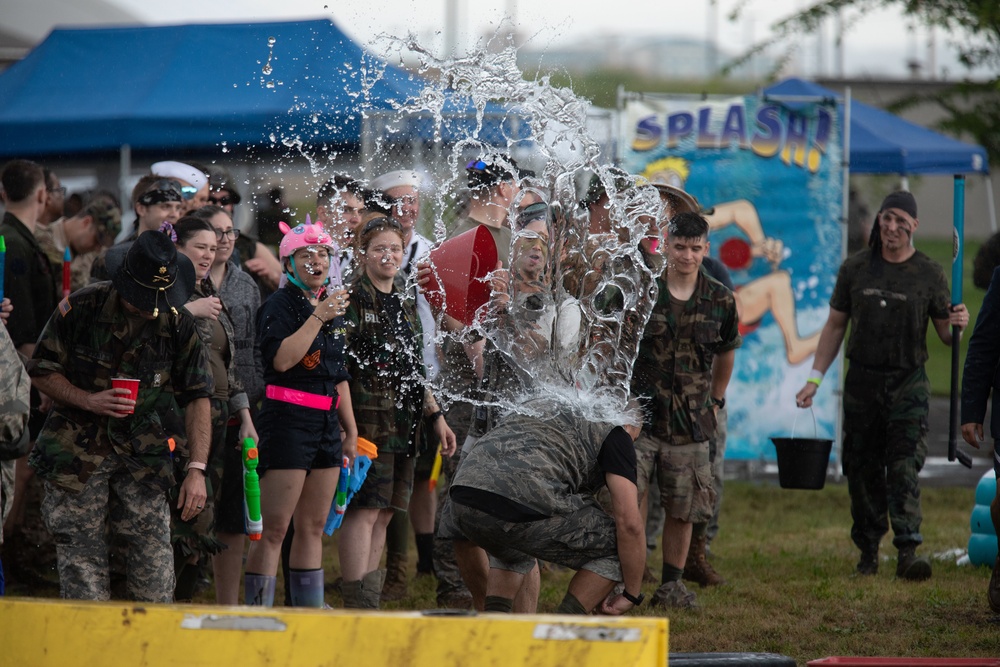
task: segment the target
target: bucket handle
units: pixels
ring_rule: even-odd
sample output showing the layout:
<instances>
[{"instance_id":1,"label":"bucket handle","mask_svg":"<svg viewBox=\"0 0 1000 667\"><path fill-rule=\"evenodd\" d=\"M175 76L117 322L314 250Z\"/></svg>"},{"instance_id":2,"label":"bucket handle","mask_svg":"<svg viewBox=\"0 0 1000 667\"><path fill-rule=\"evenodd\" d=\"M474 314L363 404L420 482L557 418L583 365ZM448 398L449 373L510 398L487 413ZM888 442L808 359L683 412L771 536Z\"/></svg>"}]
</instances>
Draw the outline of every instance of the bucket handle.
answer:
<instances>
[{"instance_id":1,"label":"bucket handle","mask_svg":"<svg viewBox=\"0 0 1000 667\"><path fill-rule=\"evenodd\" d=\"M818 426L814 410L812 406L810 406L809 411L812 418L814 429L814 433L813 437L814 439L818 438ZM794 439L795 437L795 429L797 421L798 416L804 411L801 410L796 410L795 416L793 419L793 423L791 431L791 438Z\"/></svg>"}]
</instances>

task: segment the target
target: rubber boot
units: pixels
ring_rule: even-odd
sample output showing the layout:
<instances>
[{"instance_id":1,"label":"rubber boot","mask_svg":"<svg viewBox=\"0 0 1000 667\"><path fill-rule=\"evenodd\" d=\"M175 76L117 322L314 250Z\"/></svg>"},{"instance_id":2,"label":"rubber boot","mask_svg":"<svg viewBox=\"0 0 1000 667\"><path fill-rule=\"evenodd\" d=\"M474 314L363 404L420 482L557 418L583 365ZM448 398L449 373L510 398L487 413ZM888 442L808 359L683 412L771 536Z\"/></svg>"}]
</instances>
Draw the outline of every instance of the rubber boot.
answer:
<instances>
[{"instance_id":1,"label":"rubber boot","mask_svg":"<svg viewBox=\"0 0 1000 667\"><path fill-rule=\"evenodd\" d=\"M386 559L385 582L381 590L381 601L399 601L408 595L408 553L389 552Z\"/></svg>"},{"instance_id":2,"label":"rubber boot","mask_svg":"<svg viewBox=\"0 0 1000 667\"><path fill-rule=\"evenodd\" d=\"M362 608L369 609L379 609L383 586L386 575L386 570L380 569L366 574L362 579L362 583L361 598Z\"/></svg>"},{"instance_id":3,"label":"rubber boot","mask_svg":"<svg viewBox=\"0 0 1000 667\"><path fill-rule=\"evenodd\" d=\"M251 606L273 607L276 582L276 576L271 576L247 573L244 580L245 590L244 604Z\"/></svg>"},{"instance_id":4,"label":"rubber boot","mask_svg":"<svg viewBox=\"0 0 1000 667\"><path fill-rule=\"evenodd\" d=\"M363 580L345 581L344 580L341 585L341 592L343 603L345 609L359 609L364 608L362 597L362 592Z\"/></svg>"},{"instance_id":5,"label":"rubber boot","mask_svg":"<svg viewBox=\"0 0 1000 667\"><path fill-rule=\"evenodd\" d=\"M290 593L292 606L297 607L325 608L324 594L324 573L322 569L304 570L290 569L289 575Z\"/></svg>"},{"instance_id":6,"label":"rubber boot","mask_svg":"<svg viewBox=\"0 0 1000 667\"><path fill-rule=\"evenodd\" d=\"M930 561L924 557L917 556L915 552L917 544L908 544L899 548L897 568L896 574L897 578L913 581L922 581L930 578L932 574Z\"/></svg>"},{"instance_id":7,"label":"rubber boot","mask_svg":"<svg viewBox=\"0 0 1000 667\"><path fill-rule=\"evenodd\" d=\"M724 585L726 581L713 567L708 561L706 555L707 537L703 530L700 535L691 542L683 575L684 579L698 584L702 587Z\"/></svg>"},{"instance_id":8,"label":"rubber boot","mask_svg":"<svg viewBox=\"0 0 1000 667\"><path fill-rule=\"evenodd\" d=\"M865 576L873 576L877 574L879 566L878 547L868 547L862 551L860 559L856 567L857 574Z\"/></svg>"}]
</instances>

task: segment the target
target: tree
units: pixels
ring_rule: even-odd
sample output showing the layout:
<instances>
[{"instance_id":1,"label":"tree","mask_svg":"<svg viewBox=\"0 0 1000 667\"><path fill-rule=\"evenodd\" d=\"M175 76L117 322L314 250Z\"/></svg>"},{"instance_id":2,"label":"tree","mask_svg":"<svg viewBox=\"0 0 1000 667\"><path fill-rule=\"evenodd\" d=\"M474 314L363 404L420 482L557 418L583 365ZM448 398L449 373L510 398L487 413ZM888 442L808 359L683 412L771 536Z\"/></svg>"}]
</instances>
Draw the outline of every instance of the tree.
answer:
<instances>
[{"instance_id":1,"label":"tree","mask_svg":"<svg viewBox=\"0 0 1000 667\"><path fill-rule=\"evenodd\" d=\"M995 0L820 0L809 7L773 25L771 37L757 44L725 67L726 73L758 53L777 47L784 49L784 57L779 59L779 66L785 62L794 48L794 42L804 33L815 32L825 18L842 16L845 32L866 15L883 8L894 7L921 24L942 28L949 35L958 52L961 63L969 69L982 68L995 73L989 80L964 79L931 94L917 94L898 100L890 110L896 111L922 103L935 103L947 113L936 128L955 134L967 134L987 150L991 164L1000 164L1000 3ZM740 0L728 18L732 21L739 21L744 9L755 0Z\"/></svg>"}]
</instances>

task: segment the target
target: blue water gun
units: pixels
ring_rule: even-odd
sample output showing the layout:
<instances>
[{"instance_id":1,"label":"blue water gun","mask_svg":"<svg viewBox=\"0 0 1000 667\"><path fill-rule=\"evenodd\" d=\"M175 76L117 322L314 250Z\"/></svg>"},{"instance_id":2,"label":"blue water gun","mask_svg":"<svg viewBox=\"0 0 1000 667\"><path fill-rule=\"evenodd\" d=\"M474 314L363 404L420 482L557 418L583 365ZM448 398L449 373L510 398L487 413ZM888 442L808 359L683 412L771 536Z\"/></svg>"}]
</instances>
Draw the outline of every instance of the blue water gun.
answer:
<instances>
[{"instance_id":1,"label":"blue water gun","mask_svg":"<svg viewBox=\"0 0 1000 667\"><path fill-rule=\"evenodd\" d=\"M347 505L363 484L374 459L378 457L377 446L373 443L359 436L358 441L358 454L351 468L344 467L341 471L341 477L338 481L338 489L333 501L323 532L330 536L341 525ZM346 486L346 493L343 498L340 493L342 484Z\"/></svg>"}]
</instances>

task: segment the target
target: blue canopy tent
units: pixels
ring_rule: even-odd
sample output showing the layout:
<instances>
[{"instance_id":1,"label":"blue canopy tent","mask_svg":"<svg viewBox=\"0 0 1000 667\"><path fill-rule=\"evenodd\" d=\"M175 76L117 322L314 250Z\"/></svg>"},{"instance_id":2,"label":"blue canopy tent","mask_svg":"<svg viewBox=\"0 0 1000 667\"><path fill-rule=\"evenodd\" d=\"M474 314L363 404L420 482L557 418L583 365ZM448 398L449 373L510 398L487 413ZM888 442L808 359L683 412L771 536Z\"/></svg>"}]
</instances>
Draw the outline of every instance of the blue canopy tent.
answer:
<instances>
[{"instance_id":1,"label":"blue canopy tent","mask_svg":"<svg viewBox=\"0 0 1000 667\"><path fill-rule=\"evenodd\" d=\"M101 28L63 28L54 30L38 47L0 76L0 156L32 157L118 151L121 147L160 152L203 148L275 145L290 139L308 146L358 146L361 136L361 110L391 110L418 97L427 82L403 69L385 63L355 44L330 19L285 22ZM445 111L459 115L471 112L461 101L445 100ZM490 110L503 118L505 110L498 105Z\"/></svg>"},{"instance_id":2,"label":"blue canopy tent","mask_svg":"<svg viewBox=\"0 0 1000 667\"><path fill-rule=\"evenodd\" d=\"M0 154L7 156L33 156L117 150L126 144L134 149L179 149L227 145L254 145L270 143L274 132L294 133L307 142L356 145L360 129L359 105L364 102L375 108L387 108L418 95L423 85L406 71L382 63L353 42L328 19L296 22L110 28L56 29L24 59L0 75Z\"/></svg>"}]
</instances>

